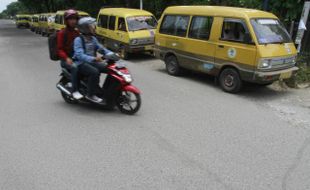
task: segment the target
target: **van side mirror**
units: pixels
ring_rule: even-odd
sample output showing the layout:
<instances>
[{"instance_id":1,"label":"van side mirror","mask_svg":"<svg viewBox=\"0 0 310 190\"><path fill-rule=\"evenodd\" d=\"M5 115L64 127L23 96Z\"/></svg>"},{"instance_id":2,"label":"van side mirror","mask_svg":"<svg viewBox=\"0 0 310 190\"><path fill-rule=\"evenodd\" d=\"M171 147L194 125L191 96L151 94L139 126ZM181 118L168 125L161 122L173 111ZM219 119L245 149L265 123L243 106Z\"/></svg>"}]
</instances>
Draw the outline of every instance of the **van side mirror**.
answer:
<instances>
[{"instance_id":1,"label":"van side mirror","mask_svg":"<svg viewBox=\"0 0 310 190\"><path fill-rule=\"evenodd\" d=\"M245 33L244 38L244 43L249 44L253 44L253 43L250 33Z\"/></svg>"}]
</instances>

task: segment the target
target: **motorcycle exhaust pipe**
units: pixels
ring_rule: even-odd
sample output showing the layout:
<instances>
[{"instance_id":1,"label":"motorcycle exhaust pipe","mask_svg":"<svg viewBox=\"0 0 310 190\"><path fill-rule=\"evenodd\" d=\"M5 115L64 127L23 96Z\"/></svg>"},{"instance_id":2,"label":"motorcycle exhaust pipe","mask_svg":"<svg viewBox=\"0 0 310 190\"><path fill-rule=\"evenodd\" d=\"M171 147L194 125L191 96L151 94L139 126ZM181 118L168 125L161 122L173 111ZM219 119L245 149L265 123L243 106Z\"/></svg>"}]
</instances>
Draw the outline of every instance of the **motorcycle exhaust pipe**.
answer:
<instances>
[{"instance_id":1,"label":"motorcycle exhaust pipe","mask_svg":"<svg viewBox=\"0 0 310 190\"><path fill-rule=\"evenodd\" d=\"M60 84L58 84L56 85L57 89L58 89L66 94L70 96L72 95L70 91L65 88L65 87Z\"/></svg>"}]
</instances>

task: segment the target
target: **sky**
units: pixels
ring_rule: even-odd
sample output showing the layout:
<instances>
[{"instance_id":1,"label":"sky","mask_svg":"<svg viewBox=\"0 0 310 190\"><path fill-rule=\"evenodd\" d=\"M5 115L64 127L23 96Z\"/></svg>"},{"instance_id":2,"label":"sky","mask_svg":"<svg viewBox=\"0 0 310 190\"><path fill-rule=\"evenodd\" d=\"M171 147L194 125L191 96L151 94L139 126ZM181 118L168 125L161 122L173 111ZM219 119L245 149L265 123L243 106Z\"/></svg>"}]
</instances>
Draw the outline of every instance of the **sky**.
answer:
<instances>
[{"instance_id":1,"label":"sky","mask_svg":"<svg viewBox=\"0 0 310 190\"><path fill-rule=\"evenodd\" d=\"M1 12L6 9L6 6L12 2L16 1L18 0L0 0L0 12Z\"/></svg>"}]
</instances>

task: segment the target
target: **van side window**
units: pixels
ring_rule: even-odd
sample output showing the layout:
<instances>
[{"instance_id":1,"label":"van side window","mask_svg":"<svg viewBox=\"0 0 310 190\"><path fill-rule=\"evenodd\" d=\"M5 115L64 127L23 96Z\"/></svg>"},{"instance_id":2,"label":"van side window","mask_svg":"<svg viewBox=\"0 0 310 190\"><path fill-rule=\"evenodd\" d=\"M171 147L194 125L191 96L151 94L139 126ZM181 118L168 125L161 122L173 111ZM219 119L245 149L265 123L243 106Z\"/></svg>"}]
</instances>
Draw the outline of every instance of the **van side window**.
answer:
<instances>
[{"instance_id":1,"label":"van side window","mask_svg":"<svg viewBox=\"0 0 310 190\"><path fill-rule=\"evenodd\" d=\"M109 21L109 29L111 30L115 30L115 25L116 17L114 16L110 16Z\"/></svg>"},{"instance_id":2,"label":"van side window","mask_svg":"<svg viewBox=\"0 0 310 190\"><path fill-rule=\"evenodd\" d=\"M160 33L171 35L179 36L181 37L185 37L186 35L189 22L189 16L168 15L167 15L166 15L163 20L163 22L160 29Z\"/></svg>"},{"instance_id":3,"label":"van side window","mask_svg":"<svg viewBox=\"0 0 310 190\"><path fill-rule=\"evenodd\" d=\"M127 31L126 27L126 23L124 18L118 18L118 30L123 31L127 32L125 31Z\"/></svg>"},{"instance_id":4,"label":"van side window","mask_svg":"<svg viewBox=\"0 0 310 190\"><path fill-rule=\"evenodd\" d=\"M55 23L58 24L59 22L59 15L56 15L55 19Z\"/></svg>"},{"instance_id":5,"label":"van side window","mask_svg":"<svg viewBox=\"0 0 310 190\"><path fill-rule=\"evenodd\" d=\"M106 15L100 15L99 18L99 23L98 23L100 27L105 28L107 29L108 27L108 16Z\"/></svg>"},{"instance_id":6,"label":"van side window","mask_svg":"<svg viewBox=\"0 0 310 190\"><path fill-rule=\"evenodd\" d=\"M248 28L247 30L245 23L242 20L238 19L225 19L223 23L221 38L221 40L227 41L231 41L235 42L244 43L246 33L248 32Z\"/></svg>"},{"instance_id":7,"label":"van side window","mask_svg":"<svg viewBox=\"0 0 310 190\"><path fill-rule=\"evenodd\" d=\"M62 24L63 26L64 22L64 16L62 14L60 17L60 24Z\"/></svg>"},{"instance_id":8,"label":"van side window","mask_svg":"<svg viewBox=\"0 0 310 190\"><path fill-rule=\"evenodd\" d=\"M213 19L212 17L198 16L194 16L192 19L192 21L189 33L189 37L191 38L205 40L209 40L211 29L213 21Z\"/></svg>"}]
</instances>

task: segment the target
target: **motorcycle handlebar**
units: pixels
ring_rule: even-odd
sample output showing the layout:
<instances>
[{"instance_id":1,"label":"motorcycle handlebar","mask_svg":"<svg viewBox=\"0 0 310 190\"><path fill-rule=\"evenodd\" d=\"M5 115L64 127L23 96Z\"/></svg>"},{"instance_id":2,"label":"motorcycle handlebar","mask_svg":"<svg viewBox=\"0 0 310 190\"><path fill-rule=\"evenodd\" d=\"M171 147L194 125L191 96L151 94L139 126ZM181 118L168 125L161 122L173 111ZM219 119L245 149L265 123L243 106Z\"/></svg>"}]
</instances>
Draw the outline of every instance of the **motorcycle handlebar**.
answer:
<instances>
[{"instance_id":1,"label":"motorcycle handlebar","mask_svg":"<svg viewBox=\"0 0 310 190\"><path fill-rule=\"evenodd\" d=\"M114 61L115 62L120 60L120 56L118 54L114 53L111 53L104 55L103 58L109 60Z\"/></svg>"}]
</instances>

